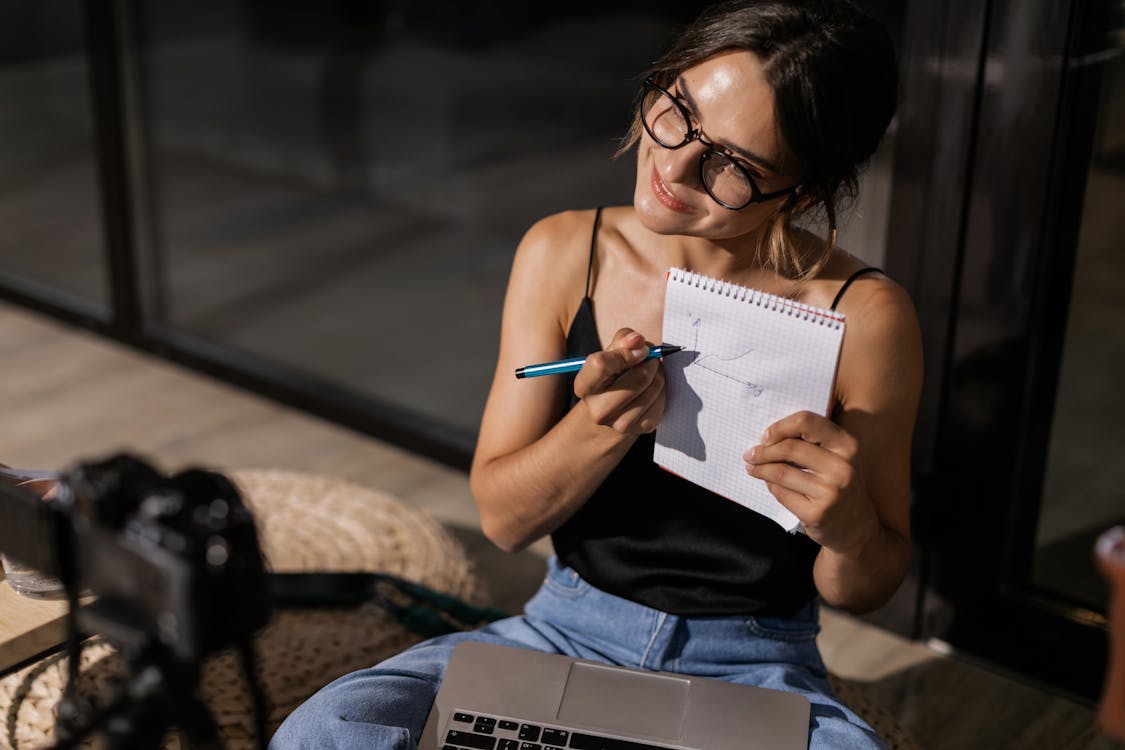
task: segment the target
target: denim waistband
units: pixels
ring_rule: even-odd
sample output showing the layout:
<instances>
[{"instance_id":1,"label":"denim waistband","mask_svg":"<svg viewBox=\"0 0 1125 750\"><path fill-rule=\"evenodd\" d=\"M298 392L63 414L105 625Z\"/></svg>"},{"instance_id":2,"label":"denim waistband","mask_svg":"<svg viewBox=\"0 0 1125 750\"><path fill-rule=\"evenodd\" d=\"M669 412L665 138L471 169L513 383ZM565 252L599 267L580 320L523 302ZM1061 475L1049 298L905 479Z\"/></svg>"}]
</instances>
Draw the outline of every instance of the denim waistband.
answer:
<instances>
[{"instance_id":1,"label":"denim waistband","mask_svg":"<svg viewBox=\"0 0 1125 750\"><path fill-rule=\"evenodd\" d=\"M805 664L812 667L822 664L814 641L819 630L817 605L814 601L791 617L758 617L750 615L727 615L712 617L685 617L664 612L597 589L552 556L542 587L526 606L526 616L556 631L575 655L603 660L627 666L670 671L724 675L752 664L785 662Z\"/></svg>"}]
</instances>

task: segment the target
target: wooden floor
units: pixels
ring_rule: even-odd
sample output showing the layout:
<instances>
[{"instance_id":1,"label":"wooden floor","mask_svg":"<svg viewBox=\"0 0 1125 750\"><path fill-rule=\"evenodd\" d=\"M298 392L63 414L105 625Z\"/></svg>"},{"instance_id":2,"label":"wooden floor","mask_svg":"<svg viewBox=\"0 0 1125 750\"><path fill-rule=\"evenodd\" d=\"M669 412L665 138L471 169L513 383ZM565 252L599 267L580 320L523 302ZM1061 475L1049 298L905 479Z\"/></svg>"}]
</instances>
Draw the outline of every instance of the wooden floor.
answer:
<instances>
[{"instance_id":1,"label":"wooden floor","mask_svg":"<svg viewBox=\"0 0 1125 750\"><path fill-rule=\"evenodd\" d=\"M500 554L483 540L464 474L370 438L50 320L7 305L0 305L0 462L26 468L66 467L78 460L102 458L122 449L141 455L168 472L196 464L218 469L275 467L320 472L393 493L403 501L430 513L464 542L492 592L495 604L516 612L539 581L550 548L546 541L517 556ZM1125 747L1099 736L1093 708L953 654L940 643L913 643L836 612L823 612L820 645L830 669L844 677L861 681L925 749L967 750L1004 748L1105 750Z\"/></svg>"}]
</instances>

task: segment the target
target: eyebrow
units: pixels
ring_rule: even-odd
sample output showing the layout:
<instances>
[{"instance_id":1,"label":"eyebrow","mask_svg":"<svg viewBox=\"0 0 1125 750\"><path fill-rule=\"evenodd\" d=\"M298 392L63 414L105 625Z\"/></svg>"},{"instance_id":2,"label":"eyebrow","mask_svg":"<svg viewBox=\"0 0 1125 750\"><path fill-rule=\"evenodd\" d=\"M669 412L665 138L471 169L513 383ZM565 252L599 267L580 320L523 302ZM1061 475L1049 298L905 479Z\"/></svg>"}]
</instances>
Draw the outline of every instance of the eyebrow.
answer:
<instances>
[{"instance_id":1,"label":"eyebrow","mask_svg":"<svg viewBox=\"0 0 1125 750\"><path fill-rule=\"evenodd\" d=\"M775 173L780 173L780 169L767 159L743 148L729 144L718 144L741 156L747 160L757 164ZM698 121L698 107L689 89L683 76L682 75L676 79L676 85L692 113Z\"/></svg>"}]
</instances>

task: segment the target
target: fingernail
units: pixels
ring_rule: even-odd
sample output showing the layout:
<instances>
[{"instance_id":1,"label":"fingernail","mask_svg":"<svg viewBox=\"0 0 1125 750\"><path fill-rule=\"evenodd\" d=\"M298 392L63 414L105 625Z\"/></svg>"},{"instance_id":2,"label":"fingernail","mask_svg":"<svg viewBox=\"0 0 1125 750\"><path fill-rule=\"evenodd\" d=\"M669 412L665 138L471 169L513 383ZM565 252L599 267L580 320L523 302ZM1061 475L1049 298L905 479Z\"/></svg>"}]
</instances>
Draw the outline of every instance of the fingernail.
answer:
<instances>
[{"instance_id":1,"label":"fingernail","mask_svg":"<svg viewBox=\"0 0 1125 750\"><path fill-rule=\"evenodd\" d=\"M762 434L760 439L760 443L764 444L768 442L769 438L769 431L767 428Z\"/></svg>"},{"instance_id":2,"label":"fingernail","mask_svg":"<svg viewBox=\"0 0 1125 750\"><path fill-rule=\"evenodd\" d=\"M630 350L633 356L642 358L648 355L649 349L647 346L643 346L639 347L635 347Z\"/></svg>"}]
</instances>

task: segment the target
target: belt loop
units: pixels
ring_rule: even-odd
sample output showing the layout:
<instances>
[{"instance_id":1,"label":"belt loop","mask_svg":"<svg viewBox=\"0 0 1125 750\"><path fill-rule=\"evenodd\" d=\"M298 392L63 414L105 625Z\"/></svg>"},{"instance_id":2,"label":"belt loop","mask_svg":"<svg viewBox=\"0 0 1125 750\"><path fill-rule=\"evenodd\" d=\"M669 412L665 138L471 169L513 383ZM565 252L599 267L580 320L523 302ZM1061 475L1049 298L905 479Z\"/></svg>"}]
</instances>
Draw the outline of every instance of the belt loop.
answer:
<instances>
[{"instance_id":1,"label":"belt loop","mask_svg":"<svg viewBox=\"0 0 1125 750\"><path fill-rule=\"evenodd\" d=\"M657 639L663 629L666 622L670 616L667 612L657 611L657 616L650 638L640 659L639 664L640 668L647 668L646 663L652 650L656 644Z\"/></svg>"}]
</instances>

